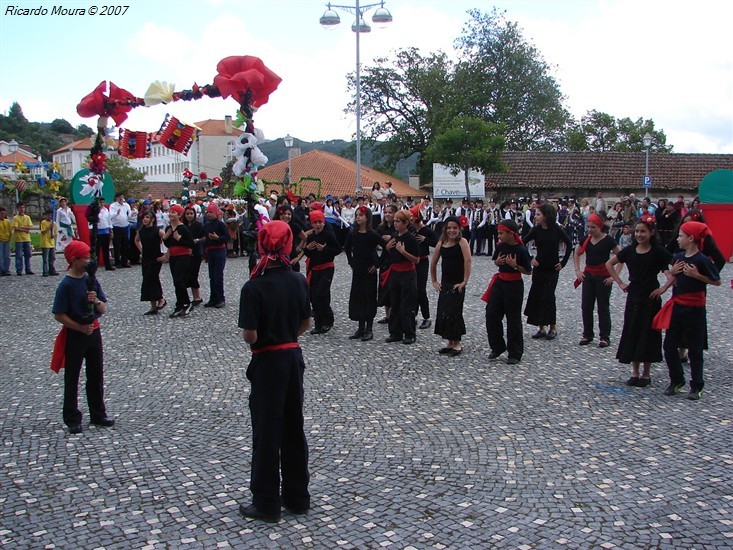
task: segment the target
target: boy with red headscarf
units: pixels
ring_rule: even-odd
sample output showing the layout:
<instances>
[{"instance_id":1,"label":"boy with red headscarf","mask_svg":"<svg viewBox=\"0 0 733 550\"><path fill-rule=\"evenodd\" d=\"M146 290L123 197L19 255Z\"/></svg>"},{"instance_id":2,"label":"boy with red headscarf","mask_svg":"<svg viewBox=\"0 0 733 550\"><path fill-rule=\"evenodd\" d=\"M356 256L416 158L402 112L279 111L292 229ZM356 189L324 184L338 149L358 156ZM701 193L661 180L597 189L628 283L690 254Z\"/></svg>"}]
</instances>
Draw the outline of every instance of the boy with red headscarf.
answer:
<instances>
[{"instance_id":1,"label":"boy with red headscarf","mask_svg":"<svg viewBox=\"0 0 733 550\"><path fill-rule=\"evenodd\" d=\"M103 395L104 391L103 368L103 350L99 319L106 310L106 297L97 280L89 289L89 276L85 271L90 259L90 247L81 241L75 240L69 243L64 250L64 255L69 265L68 273L58 285L52 309L56 320L63 325L55 341L51 365L51 369L58 373L64 367L64 386L63 419L71 434L78 434L83 431L81 423L82 415L78 407L78 385L82 362L86 362L87 383L86 391L92 425L107 427L114 425L114 420L107 417Z\"/></svg>"},{"instance_id":2,"label":"boy with red headscarf","mask_svg":"<svg viewBox=\"0 0 733 550\"><path fill-rule=\"evenodd\" d=\"M244 517L276 523L281 517L281 504L295 514L306 513L310 506L308 460L308 449L303 424L303 379L305 366L298 339L310 326L311 310L308 295L308 287L304 278L290 269L289 253L292 247L293 236L288 224L282 221L273 221L264 225L258 234L259 263L252 269L250 279L241 290L238 326L243 329L243 338L251 347L252 357L246 374L251 383L249 399L253 436L250 488L254 499L249 506L240 505L239 510Z\"/></svg>"},{"instance_id":3,"label":"boy with red headscarf","mask_svg":"<svg viewBox=\"0 0 733 550\"><path fill-rule=\"evenodd\" d=\"M663 347L665 359L669 370L670 384L664 393L669 396L677 395L685 384L684 373L678 348L683 335L687 343L691 374L690 390L687 397L693 401L701 398L704 385L703 368L703 353L706 337L706 285L720 286L721 282L718 270L702 249L705 237L711 234L707 225L701 222L692 221L681 224L677 241L683 252L675 254L670 272L675 278L672 297L655 316L652 327L658 330L666 329Z\"/></svg>"}]
</instances>

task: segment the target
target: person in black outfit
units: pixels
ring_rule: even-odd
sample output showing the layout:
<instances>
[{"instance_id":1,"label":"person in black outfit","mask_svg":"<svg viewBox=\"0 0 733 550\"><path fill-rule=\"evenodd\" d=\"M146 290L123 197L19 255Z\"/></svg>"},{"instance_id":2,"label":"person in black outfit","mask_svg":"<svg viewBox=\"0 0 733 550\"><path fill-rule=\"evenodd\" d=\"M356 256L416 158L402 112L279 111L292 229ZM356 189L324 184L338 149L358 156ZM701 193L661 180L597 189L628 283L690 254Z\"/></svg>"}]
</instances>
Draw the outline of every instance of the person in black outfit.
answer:
<instances>
[{"instance_id":1,"label":"person in black outfit","mask_svg":"<svg viewBox=\"0 0 733 550\"><path fill-rule=\"evenodd\" d=\"M656 230L662 246L666 246L672 238L675 230L681 219L680 213L675 207L674 203L666 201L663 208L658 208L655 215L656 219ZM661 204L662 200L659 201Z\"/></svg>"},{"instance_id":2,"label":"person in black outfit","mask_svg":"<svg viewBox=\"0 0 733 550\"><path fill-rule=\"evenodd\" d=\"M192 251L187 277L186 286L192 289L193 298L191 305L195 307L203 302L200 292L200 285L198 279L204 251L204 244L206 239L203 224L196 219L196 210L190 205L186 207L184 214L184 223L191 233L194 245Z\"/></svg>"},{"instance_id":3,"label":"person in black outfit","mask_svg":"<svg viewBox=\"0 0 733 550\"><path fill-rule=\"evenodd\" d=\"M206 221L204 225L204 231L206 238L204 248L208 265L210 284L210 299L203 307L225 308L224 281L224 273L227 257L226 244L230 237L226 224L220 219L222 212L212 199L206 207Z\"/></svg>"},{"instance_id":4,"label":"person in black outfit","mask_svg":"<svg viewBox=\"0 0 733 550\"><path fill-rule=\"evenodd\" d=\"M431 324L429 306L429 301L426 288L428 277L430 261L430 247L435 247L438 241L436 234L429 227L425 225L419 205L409 210L412 216L412 222L411 233L413 233L418 243L419 249L419 261L416 267L418 300L418 306L423 318L419 328L424 329L429 328Z\"/></svg>"},{"instance_id":5,"label":"person in black outfit","mask_svg":"<svg viewBox=\"0 0 733 550\"><path fill-rule=\"evenodd\" d=\"M352 280L349 298L349 318L359 323L357 331L348 338L364 341L373 340L373 324L377 309L378 266L379 262L377 250L382 243L381 237L372 228L372 212L367 206L359 206L356 212L354 225L347 235L344 250L352 271Z\"/></svg>"},{"instance_id":6,"label":"person in black outfit","mask_svg":"<svg viewBox=\"0 0 733 550\"><path fill-rule=\"evenodd\" d=\"M289 252L292 271L300 272L300 266L299 262L303 255L303 247L305 246L307 239L305 222L301 222L299 218L293 215L293 212L290 206L286 204L278 207L275 216L275 220L283 221L288 224L293 234L293 241L292 248Z\"/></svg>"},{"instance_id":7,"label":"person in black outfit","mask_svg":"<svg viewBox=\"0 0 733 550\"><path fill-rule=\"evenodd\" d=\"M466 331L465 322L463 316L463 306L465 295L465 288L470 277L471 269L471 253L469 243L461 235L459 219L453 216L446 218L443 224L443 232L433 254L430 264L430 273L433 286L439 294L434 332L448 341L447 346L440 349L439 354L455 357L461 354L462 348L461 340ZM441 282L437 281L437 266L439 258L441 262Z\"/></svg>"},{"instance_id":8,"label":"person in black outfit","mask_svg":"<svg viewBox=\"0 0 733 550\"><path fill-rule=\"evenodd\" d=\"M150 308L144 315L155 315L166 305L159 276L163 262L165 258L161 248L162 240L164 233L156 224L155 216L149 208L142 213L141 223L135 237L135 244L141 255L142 280L141 287L141 301L150 301Z\"/></svg>"},{"instance_id":9,"label":"person in black outfit","mask_svg":"<svg viewBox=\"0 0 733 550\"><path fill-rule=\"evenodd\" d=\"M309 283L310 291L310 297L315 327L310 333L314 335L327 333L332 328L334 321L334 315L331 306L331 286L334 274L334 257L341 253L341 249L333 231L325 230L325 218L323 212L313 210L310 214L310 221L313 231L308 237L304 252L308 259L306 265L306 277Z\"/></svg>"},{"instance_id":10,"label":"person in black outfit","mask_svg":"<svg viewBox=\"0 0 733 550\"><path fill-rule=\"evenodd\" d=\"M536 258L531 258L532 272L532 282L524 312L527 317L527 324L538 326L538 332L531 337L535 339L544 338L551 340L557 337L557 320L555 291L558 283L560 270L565 267L573 251L572 241L564 230L557 224L555 208L551 204L543 203L536 208L534 225L524 239L525 247L531 240L535 242L537 253ZM559 247L562 242L566 245L562 261L559 257ZM549 330L545 332L544 327L549 325Z\"/></svg>"},{"instance_id":11,"label":"person in black outfit","mask_svg":"<svg viewBox=\"0 0 733 550\"><path fill-rule=\"evenodd\" d=\"M311 314L307 284L304 278L290 270L287 253L292 247L292 232L285 222L273 221L264 225L258 234L258 249L261 257L241 291L238 326L243 330L243 339L251 346L252 356L246 375L251 384L249 399L252 428L252 454L250 484L252 504L239 506L240 515L275 523L281 516L281 504L294 514L305 514L310 507L308 460L308 447L304 429L303 405L304 397L303 381L305 365L298 339L309 327Z\"/></svg>"},{"instance_id":12,"label":"person in black outfit","mask_svg":"<svg viewBox=\"0 0 733 550\"><path fill-rule=\"evenodd\" d=\"M386 243L390 263L388 271L383 275L389 287L391 309L389 319L389 336L385 341L389 343L399 341L405 344L413 344L416 340L417 280L415 267L419 260L419 247L416 239L409 231L411 216L410 211L400 210L394 216L394 222L397 233Z\"/></svg>"},{"instance_id":13,"label":"person in black outfit","mask_svg":"<svg viewBox=\"0 0 733 550\"><path fill-rule=\"evenodd\" d=\"M191 250L194 245L193 239L189 230L182 222L184 211L183 207L176 204L169 208L170 225L164 232L164 243L168 249L168 259L176 295L176 302L174 311L170 314L171 318L188 316L192 307L190 298L187 289L187 280L191 256Z\"/></svg>"},{"instance_id":14,"label":"person in black outfit","mask_svg":"<svg viewBox=\"0 0 733 550\"><path fill-rule=\"evenodd\" d=\"M379 274L380 282L378 290L378 306L384 306L385 310L385 317L377 322L380 324L387 324L389 321L391 305L389 290L389 281L384 281L384 274L388 271L390 263L390 256L389 252L386 248L386 244L393 238L396 233L394 222L394 216L397 211L397 207L393 204L384 205L383 214L383 221L379 225L376 230L382 239L382 252L379 259Z\"/></svg>"},{"instance_id":15,"label":"person in black outfit","mask_svg":"<svg viewBox=\"0 0 733 550\"><path fill-rule=\"evenodd\" d=\"M521 308L523 297L523 287L522 275L530 274L532 270L529 254L518 233L519 228L515 220L505 219L500 222L497 228L499 240L492 258L499 271L495 274L482 298L487 304L485 313L488 342L491 349L488 360L496 360L504 351L508 351L507 364L518 364L523 356L523 337L521 317ZM507 337L505 341L503 331L503 319L506 315L507 322Z\"/></svg>"}]
</instances>

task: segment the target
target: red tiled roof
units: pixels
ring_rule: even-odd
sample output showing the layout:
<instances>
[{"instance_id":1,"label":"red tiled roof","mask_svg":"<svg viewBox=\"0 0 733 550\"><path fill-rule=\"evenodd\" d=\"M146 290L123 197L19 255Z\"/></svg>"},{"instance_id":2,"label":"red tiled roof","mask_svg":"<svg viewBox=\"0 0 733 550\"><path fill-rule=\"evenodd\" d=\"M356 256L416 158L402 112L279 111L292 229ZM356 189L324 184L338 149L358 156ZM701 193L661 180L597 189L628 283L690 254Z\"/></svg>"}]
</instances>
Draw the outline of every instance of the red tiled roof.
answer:
<instances>
[{"instance_id":1,"label":"red tiled roof","mask_svg":"<svg viewBox=\"0 0 733 550\"><path fill-rule=\"evenodd\" d=\"M239 136L243 131L233 127L231 133L227 133L225 129L225 121L220 119L208 119L203 121L196 122L193 124L202 130L199 135L214 136Z\"/></svg>"},{"instance_id":2,"label":"red tiled roof","mask_svg":"<svg viewBox=\"0 0 733 550\"><path fill-rule=\"evenodd\" d=\"M502 158L508 169L502 173L490 173L486 175L486 186L493 190L507 188L534 190L539 189L575 189L610 190L641 189L645 169L645 153L587 152L505 152ZM655 190L696 190L705 175L716 169L733 169L733 154L689 154L649 153L649 172Z\"/></svg>"},{"instance_id":3,"label":"red tiled roof","mask_svg":"<svg viewBox=\"0 0 733 550\"><path fill-rule=\"evenodd\" d=\"M10 153L4 156L0 156L0 162L2 162L14 165L17 162L36 162L37 158L25 150L20 149L15 153Z\"/></svg>"},{"instance_id":4,"label":"red tiled roof","mask_svg":"<svg viewBox=\"0 0 733 550\"><path fill-rule=\"evenodd\" d=\"M84 138L65 145L51 152L51 155L58 153L62 153L69 152L69 148L71 147L75 150L92 150L96 136L88 138ZM118 146L118 141L113 138L109 138L106 140L108 146L115 148Z\"/></svg>"},{"instance_id":5,"label":"red tiled roof","mask_svg":"<svg viewBox=\"0 0 733 550\"><path fill-rule=\"evenodd\" d=\"M339 197L346 195L354 196L356 184L356 162L331 153L318 150L313 150L291 159L291 181L297 182L301 177L316 177L322 180L321 198L329 194ZM422 193L418 190L411 187L405 182L394 177L366 166L362 165L361 176L362 189L367 196L370 192L374 181L384 183L388 181L392 182L392 188L398 197L416 196ZM282 182L288 167L288 160L260 169L258 177L267 182ZM306 194L312 192L317 193L317 182L303 181L302 190L298 189L297 193Z\"/></svg>"}]
</instances>

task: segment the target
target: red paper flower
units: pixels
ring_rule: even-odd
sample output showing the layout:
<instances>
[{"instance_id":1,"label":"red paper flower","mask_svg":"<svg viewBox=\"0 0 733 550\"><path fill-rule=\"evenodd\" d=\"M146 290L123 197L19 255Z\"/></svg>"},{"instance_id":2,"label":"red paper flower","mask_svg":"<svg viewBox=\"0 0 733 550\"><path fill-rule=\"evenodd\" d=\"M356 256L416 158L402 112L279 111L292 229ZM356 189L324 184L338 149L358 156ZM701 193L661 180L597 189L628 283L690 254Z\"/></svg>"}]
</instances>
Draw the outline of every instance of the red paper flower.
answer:
<instances>
[{"instance_id":1,"label":"red paper flower","mask_svg":"<svg viewBox=\"0 0 733 550\"><path fill-rule=\"evenodd\" d=\"M222 184L222 179L219 177L217 176L212 179L213 187L217 187Z\"/></svg>"},{"instance_id":2,"label":"red paper flower","mask_svg":"<svg viewBox=\"0 0 733 550\"><path fill-rule=\"evenodd\" d=\"M95 116L104 117L111 117L119 127L127 118L127 114L131 111L133 107L130 103L134 103L136 99L131 93L117 86L110 82L110 92L108 97L104 95L107 88L106 81L102 81L91 93L84 97L77 106L77 113L82 117L87 118Z\"/></svg>"},{"instance_id":3,"label":"red paper flower","mask_svg":"<svg viewBox=\"0 0 733 550\"><path fill-rule=\"evenodd\" d=\"M208 173L202 172L199 174L199 178L202 180L206 180L208 179L207 174Z\"/></svg>"},{"instance_id":4,"label":"red paper flower","mask_svg":"<svg viewBox=\"0 0 733 550\"><path fill-rule=\"evenodd\" d=\"M184 178L189 179L193 177L193 173L190 170L186 169L185 171L184 169L183 176Z\"/></svg>"},{"instance_id":5,"label":"red paper flower","mask_svg":"<svg viewBox=\"0 0 733 550\"><path fill-rule=\"evenodd\" d=\"M223 98L233 96L237 99L245 94L249 88L252 94L251 106L258 107L267 103L269 96L278 86L282 79L268 68L264 64L259 58L252 56L231 56L221 60L217 66L218 75L214 79L214 84L219 90Z\"/></svg>"}]
</instances>

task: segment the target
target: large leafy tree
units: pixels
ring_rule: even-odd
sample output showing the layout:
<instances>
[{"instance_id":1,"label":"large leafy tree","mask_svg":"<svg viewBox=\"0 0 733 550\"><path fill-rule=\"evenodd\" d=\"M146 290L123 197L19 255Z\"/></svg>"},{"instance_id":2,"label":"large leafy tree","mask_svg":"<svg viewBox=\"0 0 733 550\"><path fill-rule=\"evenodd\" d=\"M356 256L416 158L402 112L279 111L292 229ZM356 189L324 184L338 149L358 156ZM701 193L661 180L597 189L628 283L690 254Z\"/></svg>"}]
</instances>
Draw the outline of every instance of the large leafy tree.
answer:
<instances>
[{"instance_id":1,"label":"large leafy tree","mask_svg":"<svg viewBox=\"0 0 733 550\"><path fill-rule=\"evenodd\" d=\"M570 128L568 132L568 147L571 151L622 152L638 152L644 150L643 137L648 132L652 137L651 150L655 152L672 152L673 146L666 144L666 134L661 130L654 130L654 120L639 118L635 121L628 117L619 119L606 113L591 110Z\"/></svg>"},{"instance_id":2,"label":"large leafy tree","mask_svg":"<svg viewBox=\"0 0 733 550\"><path fill-rule=\"evenodd\" d=\"M552 75L552 68L543 58L540 51L525 39L517 23L506 20L505 16L495 9L488 13L469 9L470 19L465 26L462 35L456 42L461 59L456 68L454 88L464 101L464 114L482 118L488 122L503 125L505 129L506 147L510 150L555 150L564 148L567 126L573 120L563 105L564 98L558 83Z\"/></svg>"},{"instance_id":3,"label":"large leafy tree","mask_svg":"<svg viewBox=\"0 0 733 550\"><path fill-rule=\"evenodd\" d=\"M427 160L448 166L454 176L463 171L467 199L471 197L469 183L469 170L474 169L482 173L503 171L505 167L501 160L501 154L504 148L504 140L501 126L486 123L483 119L459 116L454 119L446 130L437 136L424 152Z\"/></svg>"}]
</instances>

